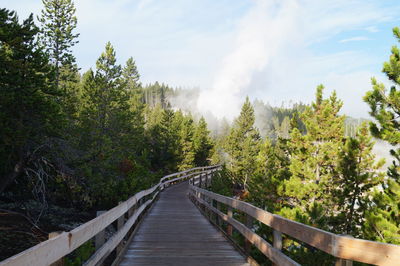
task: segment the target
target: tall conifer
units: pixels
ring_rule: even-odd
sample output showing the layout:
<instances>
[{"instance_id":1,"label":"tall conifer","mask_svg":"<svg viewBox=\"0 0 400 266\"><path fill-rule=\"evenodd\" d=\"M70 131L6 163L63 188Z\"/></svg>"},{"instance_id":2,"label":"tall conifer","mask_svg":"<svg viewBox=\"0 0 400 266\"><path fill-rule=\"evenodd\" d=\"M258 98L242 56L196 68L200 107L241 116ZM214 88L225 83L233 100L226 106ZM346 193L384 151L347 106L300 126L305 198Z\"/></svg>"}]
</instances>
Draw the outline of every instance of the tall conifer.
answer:
<instances>
[{"instance_id":1,"label":"tall conifer","mask_svg":"<svg viewBox=\"0 0 400 266\"><path fill-rule=\"evenodd\" d=\"M74 69L76 72L75 59L71 49L78 41L79 34L74 32L77 25L77 19L75 15L76 10L72 0L42 0L44 8L41 12L41 16L38 18L41 24L41 41L48 53L55 69L55 79L56 87L60 89L60 83L66 81L74 75L74 73L70 73L70 69Z\"/></svg>"},{"instance_id":2,"label":"tall conifer","mask_svg":"<svg viewBox=\"0 0 400 266\"><path fill-rule=\"evenodd\" d=\"M391 152L393 159L391 167L388 170L388 178L383 187L383 191L376 192L375 197L375 202L377 206L374 212L370 212L368 222L370 234L380 241L388 242L400 244L400 149L398 146L400 143L400 92L399 88L400 82L400 50L398 46L393 46L391 51L392 53L388 61L383 64L383 71L392 83L391 90L387 91L383 83L379 83L374 77L372 80L373 89L365 95L364 99L370 107L370 113L378 123L371 122L370 126L373 136L386 141L393 145ZM396 27L393 31L395 38L400 42L400 29Z\"/></svg>"},{"instance_id":3,"label":"tall conifer","mask_svg":"<svg viewBox=\"0 0 400 266\"><path fill-rule=\"evenodd\" d=\"M258 129L254 127L255 120L254 109L251 104L249 98L247 97L245 102L242 107L240 115L235 121L233 126L227 139L226 149L230 157L230 161L228 165L236 178L236 181L245 187L247 186L248 179L251 178L256 168L256 159L260 146L260 135Z\"/></svg>"},{"instance_id":4,"label":"tall conifer","mask_svg":"<svg viewBox=\"0 0 400 266\"><path fill-rule=\"evenodd\" d=\"M338 114L343 103L337 99L335 91L328 99L323 99L323 91L324 87L321 84L317 89L315 102L305 110L301 117L306 127L307 134L303 135L297 128L292 129L290 146L292 153L291 158L290 169L292 176L284 182L280 192L282 196L286 197L287 204L293 208L289 213L285 213L286 208L282 213L290 218L295 219L295 212L304 217L303 222L307 222L313 224L321 226L326 222L326 217L332 215L334 211L334 207L333 194L334 190L333 183L338 177L337 169L339 158L339 152L341 151L344 131L344 121L345 117Z\"/></svg>"}]
</instances>

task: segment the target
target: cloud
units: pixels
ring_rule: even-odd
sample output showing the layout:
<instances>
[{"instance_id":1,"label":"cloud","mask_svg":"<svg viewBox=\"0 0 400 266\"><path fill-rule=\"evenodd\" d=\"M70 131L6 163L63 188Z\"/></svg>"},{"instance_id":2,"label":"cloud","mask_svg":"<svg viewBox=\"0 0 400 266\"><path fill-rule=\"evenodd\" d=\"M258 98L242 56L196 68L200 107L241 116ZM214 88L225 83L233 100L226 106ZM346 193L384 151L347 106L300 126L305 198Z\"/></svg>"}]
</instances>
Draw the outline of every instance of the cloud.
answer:
<instances>
[{"instance_id":1,"label":"cloud","mask_svg":"<svg viewBox=\"0 0 400 266\"><path fill-rule=\"evenodd\" d=\"M375 26L368 26L370 27L366 27L365 30L369 32L374 33L379 32L379 29Z\"/></svg>"},{"instance_id":2,"label":"cloud","mask_svg":"<svg viewBox=\"0 0 400 266\"><path fill-rule=\"evenodd\" d=\"M339 43L344 43L358 41L364 41L371 40L371 39L365 36L358 36L350 38L340 40Z\"/></svg>"}]
</instances>

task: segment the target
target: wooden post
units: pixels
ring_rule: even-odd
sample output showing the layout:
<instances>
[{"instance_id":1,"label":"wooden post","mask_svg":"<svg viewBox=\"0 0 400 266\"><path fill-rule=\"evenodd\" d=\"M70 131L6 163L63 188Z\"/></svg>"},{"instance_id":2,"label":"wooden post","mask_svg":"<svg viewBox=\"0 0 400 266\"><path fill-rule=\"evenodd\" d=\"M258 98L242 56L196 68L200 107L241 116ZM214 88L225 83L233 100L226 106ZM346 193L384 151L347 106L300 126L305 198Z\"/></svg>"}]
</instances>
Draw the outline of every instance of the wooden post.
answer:
<instances>
[{"instance_id":1,"label":"wooden post","mask_svg":"<svg viewBox=\"0 0 400 266\"><path fill-rule=\"evenodd\" d=\"M96 233L95 240L95 249L98 250L105 242L105 229L101 231L97 234ZM106 212L107 211L97 211L96 216L100 216L102 214Z\"/></svg>"},{"instance_id":2,"label":"wooden post","mask_svg":"<svg viewBox=\"0 0 400 266\"><path fill-rule=\"evenodd\" d=\"M202 186L202 174L199 175L199 180L198 187L201 188Z\"/></svg>"},{"instance_id":3,"label":"wooden post","mask_svg":"<svg viewBox=\"0 0 400 266\"><path fill-rule=\"evenodd\" d=\"M254 228L253 227L253 217L250 217L252 216L246 214L246 220L245 225L250 229ZM251 246L252 246L251 242L246 239L245 240L244 248L247 255L250 255L251 250Z\"/></svg>"},{"instance_id":4,"label":"wooden post","mask_svg":"<svg viewBox=\"0 0 400 266\"><path fill-rule=\"evenodd\" d=\"M353 265L353 261L339 258L337 258L335 264L335 266L351 266ZM341 236L347 236L345 237L353 238L353 236L344 234Z\"/></svg>"},{"instance_id":5,"label":"wooden post","mask_svg":"<svg viewBox=\"0 0 400 266\"><path fill-rule=\"evenodd\" d=\"M125 222L125 218L123 214L122 216L117 219L117 232L123 227ZM119 246L118 244L116 250L117 256L123 249L123 241L125 240L122 240L119 244Z\"/></svg>"},{"instance_id":6,"label":"wooden post","mask_svg":"<svg viewBox=\"0 0 400 266\"><path fill-rule=\"evenodd\" d=\"M232 237L233 229L232 225L228 222L227 227L227 235L230 237ZM232 218L233 216L233 210L231 206L227 206L228 210L227 208L227 213L228 217Z\"/></svg>"},{"instance_id":7,"label":"wooden post","mask_svg":"<svg viewBox=\"0 0 400 266\"><path fill-rule=\"evenodd\" d=\"M65 265L64 260L64 258L61 258L55 262L49 265L52 266L63 266ZM61 231L55 231L57 232L52 232L48 234L48 237L49 239L54 238L61 234L63 232Z\"/></svg>"},{"instance_id":8,"label":"wooden post","mask_svg":"<svg viewBox=\"0 0 400 266\"><path fill-rule=\"evenodd\" d=\"M215 224L217 224L217 215L218 214L214 213L211 209L210 212L212 215L213 216L212 219ZM210 201L210 205L213 207L217 208L216 205L216 200L212 199Z\"/></svg>"},{"instance_id":9,"label":"wooden post","mask_svg":"<svg viewBox=\"0 0 400 266\"><path fill-rule=\"evenodd\" d=\"M132 206L132 207L128 209L128 219L133 215L134 211L134 207L135 205Z\"/></svg>"},{"instance_id":10,"label":"wooden post","mask_svg":"<svg viewBox=\"0 0 400 266\"><path fill-rule=\"evenodd\" d=\"M342 259L338 258L336 261L335 266L351 266L353 265L353 261L349 260Z\"/></svg>"},{"instance_id":11,"label":"wooden post","mask_svg":"<svg viewBox=\"0 0 400 266\"><path fill-rule=\"evenodd\" d=\"M221 228L222 224L222 222L220 216L216 214L216 222L217 226ZM217 204L216 208L221 211L221 204L218 200L217 202Z\"/></svg>"},{"instance_id":12,"label":"wooden post","mask_svg":"<svg viewBox=\"0 0 400 266\"><path fill-rule=\"evenodd\" d=\"M283 249L282 248L282 236L281 232L277 231L278 230L273 230L273 247L279 250ZM277 264L273 263L272 264L273 266L277 266Z\"/></svg>"}]
</instances>

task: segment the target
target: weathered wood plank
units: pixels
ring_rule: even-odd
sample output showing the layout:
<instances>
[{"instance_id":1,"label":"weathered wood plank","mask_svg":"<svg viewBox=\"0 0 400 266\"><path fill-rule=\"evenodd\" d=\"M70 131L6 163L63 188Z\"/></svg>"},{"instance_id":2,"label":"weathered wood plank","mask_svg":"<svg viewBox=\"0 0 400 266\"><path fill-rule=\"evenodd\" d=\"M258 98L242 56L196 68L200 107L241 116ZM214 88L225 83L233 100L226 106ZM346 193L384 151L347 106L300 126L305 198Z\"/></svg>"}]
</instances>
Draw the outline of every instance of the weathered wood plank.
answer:
<instances>
[{"instance_id":1,"label":"weathered wood plank","mask_svg":"<svg viewBox=\"0 0 400 266\"><path fill-rule=\"evenodd\" d=\"M41 265L48 265L54 262L63 257L67 254L65 250L69 250L69 233L64 232L58 236L50 239L35 246L31 248L4 261L0 262L0 266L10 265L14 266Z\"/></svg>"},{"instance_id":2,"label":"weathered wood plank","mask_svg":"<svg viewBox=\"0 0 400 266\"><path fill-rule=\"evenodd\" d=\"M149 204L151 204L155 197L154 195L153 199L149 200L141 206L137 210L129 219L122 228L121 230L120 230L115 234L99 249L91 257L88 261L86 261L84 265L87 266L92 266L97 265L100 261L111 253L117 246L119 244L130 229Z\"/></svg>"},{"instance_id":3,"label":"weathered wood plank","mask_svg":"<svg viewBox=\"0 0 400 266\"><path fill-rule=\"evenodd\" d=\"M218 210L200 198L195 198L203 204L209 209L216 213L218 215L225 221L232 225L237 230L251 243L255 246L266 256L274 263L278 265L297 266L301 265L294 261L279 250L275 248L265 240L259 236L246 226L233 218L232 218Z\"/></svg>"},{"instance_id":4,"label":"weathered wood plank","mask_svg":"<svg viewBox=\"0 0 400 266\"><path fill-rule=\"evenodd\" d=\"M160 198L152 207L150 211L144 219L123 257L120 265L227 265L248 265L245 260L222 235L217 229L210 224L187 197L188 186L186 182L168 188L160 194Z\"/></svg>"},{"instance_id":5,"label":"weathered wood plank","mask_svg":"<svg viewBox=\"0 0 400 266\"><path fill-rule=\"evenodd\" d=\"M396 245L382 243L365 240L343 236L335 236L335 247L336 251L335 256L344 259L362 262L370 264L383 265L400 265L400 246Z\"/></svg>"},{"instance_id":6,"label":"weathered wood plank","mask_svg":"<svg viewBox=\"0 0 400 266\"><path fill-rule=\"evenodd\" d=\"M400 246L389 244L376 242L336 235L332 233L313 227L296 222L268 212L245 202L224 196L190 185L190 189L195 192L193 195L197 194L205 195L226 205L243 212L249 215L268 226L291 237L306 243L338 258L362 262L370 264L385 265L395 265L399 263L400 259ZM198 195L195 199L199 200Z\"/></svg>"}]
</instances>

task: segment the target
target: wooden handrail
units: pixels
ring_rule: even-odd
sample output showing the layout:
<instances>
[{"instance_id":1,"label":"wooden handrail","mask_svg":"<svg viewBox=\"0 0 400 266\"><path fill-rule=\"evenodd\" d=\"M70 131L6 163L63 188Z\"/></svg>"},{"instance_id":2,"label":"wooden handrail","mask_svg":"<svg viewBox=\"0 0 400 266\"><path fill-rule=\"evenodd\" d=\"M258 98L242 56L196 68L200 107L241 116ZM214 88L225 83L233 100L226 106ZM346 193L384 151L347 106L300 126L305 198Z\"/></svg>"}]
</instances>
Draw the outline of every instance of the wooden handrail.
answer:
<instances>
[{"instance_id":1,"label":"wooden handrail","mask_svg":"<svg viewBox=\"0 0 400 266\"><path fill-rule=\"evenodd\" d=\"M165 176L160 179L159 183L148 189L139 192L127 200L123 202L99 216L76 228L69 232L64 232L55 237L41 243L5 260L0 262L0 266L41 265L49 265L59 260L70 253L83 244L94 237L118 219L128 213L128 218L124 225L102 246L92 255L86 263L86 265L94 265L103 260L119 245L125 236L153 202L160 191L165 187L177 182L189 179L189 178L202 173L218 171L220 165L205 167L198 167ZM147 196L151 198L146 200Z\"/></svg>"},{"instance_id":2,"label":"wooden handrail","mask_svg":"<svg viewBox=\"0 0 400 266\"><path fill-rule=\"evenodd\" d=\"M296 222L268 212L245 202L218 194L196 186L195 185L200 183L195 176L190 182L190 192L191 198L215 213L229 224L237 229L246 239L252 243L265 255L271 259L271 261L279 265L297 265L294 261L289 261L286 255L279 251L283 256L278 256L276 250L273 249L270 244L257 235L244 225L211 205L207 202L214 200L227 206L240 211L279 232L305 243L336 257L336 258L378 265L397 265L400 261L400 246L396 245L377 242L343 236L331 233L320 229Z\"/></svg>"}]
</instances>

